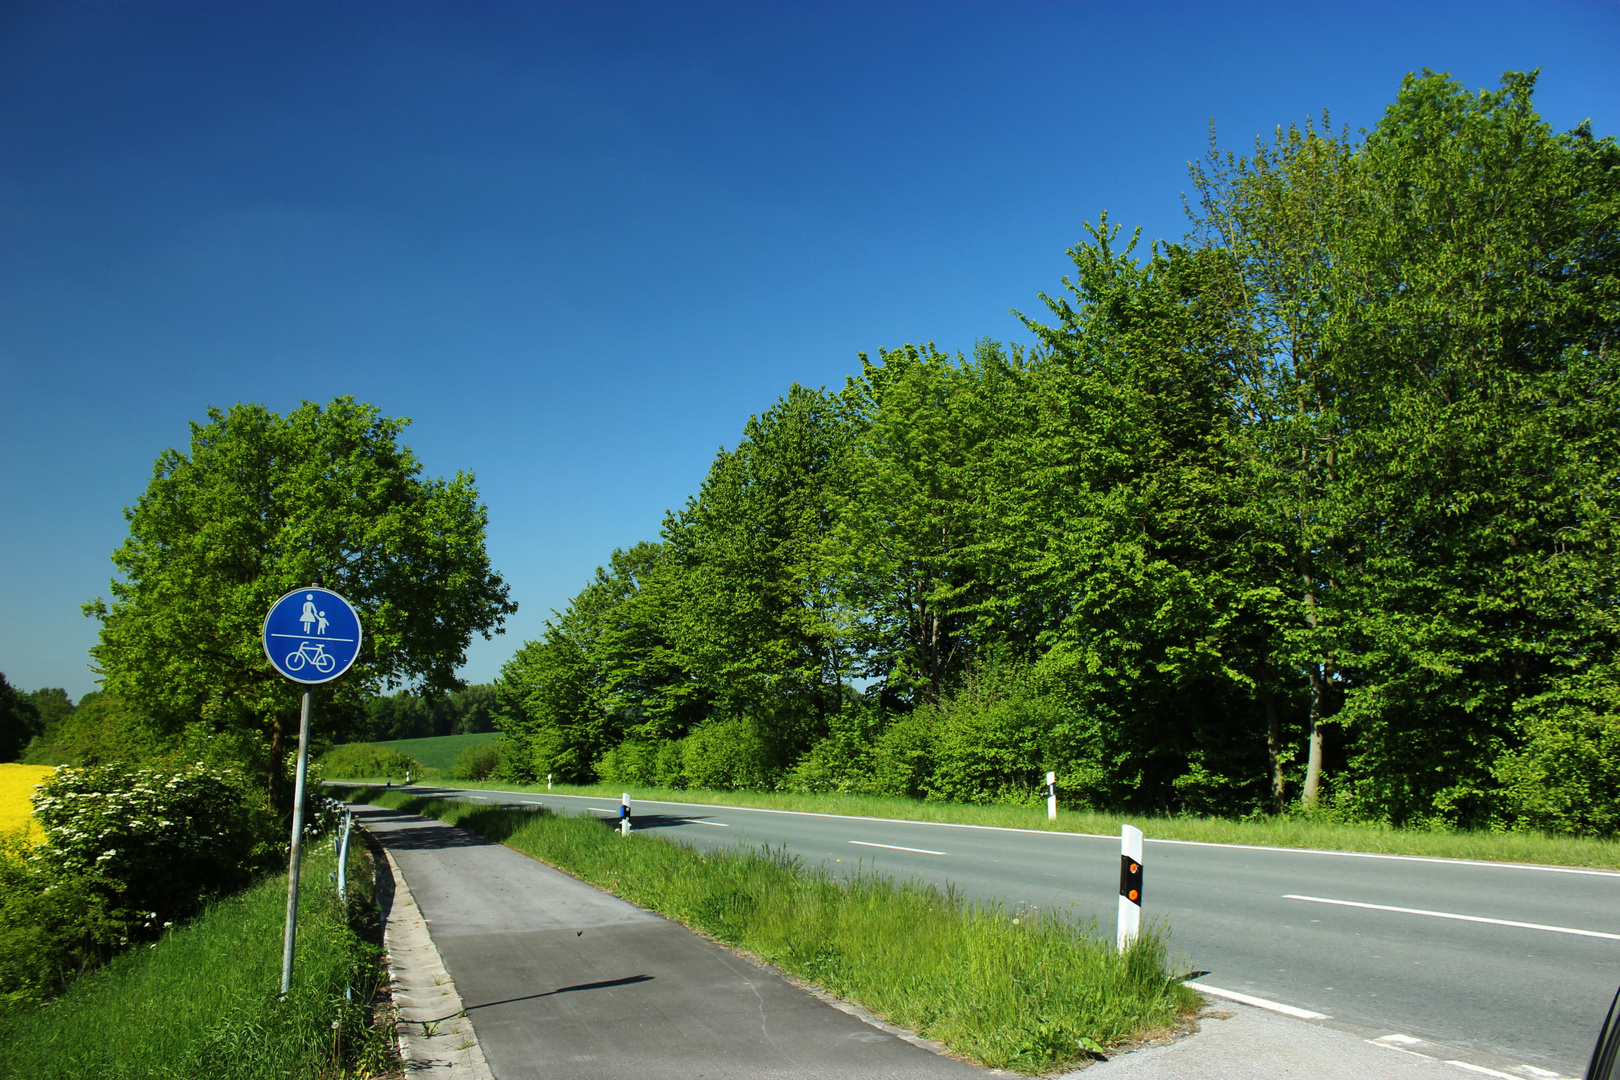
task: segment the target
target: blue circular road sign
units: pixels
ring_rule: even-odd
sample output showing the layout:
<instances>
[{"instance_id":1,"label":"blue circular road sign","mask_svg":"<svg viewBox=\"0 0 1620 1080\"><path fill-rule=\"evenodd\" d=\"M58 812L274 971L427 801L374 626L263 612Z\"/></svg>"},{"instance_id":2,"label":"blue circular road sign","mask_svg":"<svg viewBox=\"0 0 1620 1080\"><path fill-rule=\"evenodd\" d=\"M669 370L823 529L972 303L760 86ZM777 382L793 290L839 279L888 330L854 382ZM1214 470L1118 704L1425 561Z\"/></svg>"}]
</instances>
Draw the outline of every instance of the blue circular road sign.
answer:
<instances>
[{"instance_id":1,"label":"blue circular road sign","mask_svg":"<svg viewBox=\"0 0 1620 1080\"><path fill-rule=\"evenodd\" d=\"M264 622L262 636L265 653L277 670L289 679L302 684L316 684L328 682L344 674L357 659L362 639L361 623L358 613L342 596L330 590L311 586L288 593L273 605Z\"/></svg>"}]
</instances>

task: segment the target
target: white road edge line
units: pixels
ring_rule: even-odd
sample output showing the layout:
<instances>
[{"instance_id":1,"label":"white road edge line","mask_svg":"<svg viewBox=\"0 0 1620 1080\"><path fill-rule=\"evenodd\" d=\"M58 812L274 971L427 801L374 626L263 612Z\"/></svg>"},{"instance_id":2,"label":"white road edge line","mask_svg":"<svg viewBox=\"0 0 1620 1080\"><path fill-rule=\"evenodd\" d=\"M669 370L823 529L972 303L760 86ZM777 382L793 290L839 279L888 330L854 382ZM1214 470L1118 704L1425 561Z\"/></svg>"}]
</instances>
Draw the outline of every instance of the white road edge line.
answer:
<instances>
[{"instance_id":1,"label":"white road edge line","mask_svg":"<svg viewBox=\"0 0 1620 1080\"><path fill-rule=\"evenodd\" d=\"M1500 869L1511 869L1595 876L1620 877L1620 871L1616 871L1510 862L1333 850L1154 838L1145 837L1144 843L1225 848L1272 852L1416 862L1426 862ZM699 807L757 813L830 818L858 821L1004 832L1118 841L1118 834L1097 834L1052 830L942 822L933 822L804 811L794 811L722 804L642 800L650 805ZM444 789L451 791L481 790L512 796L530 794L493 789ZM597 797L548 793L547 797L585 800Z\"/></svg>"},{"instance_id":2,"label":"white road edge line","mask_svg":"<svg viewBox=\"0 0 1620 1080\"><path fill-rule=\"evenodd\" d=\"M705 825L715 827L730 827L728 823L723 823L704 821L693 819L686 819L685 823L690 824L694 824Z\"/></svg>"},{"instance_id":3,"label":"white road edge line","mask_svg":"<svg viewBox=\"0 0 1620 1080\"><path fill-rule=\"evenodd\" d=\"M1324 1014L1233 991L1223 989L1197 982L1190 982L1185 984L1193 989L1222 998L1302 1019L1313 1020L1324 1020L1332 1018Z\"/></svg>"},{"instance_id":4,"label":"white road edge line","mask_svg":"<svg viewBox=\"0 0 1620 1080\"><path fill-rule=\"evenodd\" d=\"M934 855L947 855L947 852L894 845L866 842L852 840L847 843L858 845Z\"/></svg>"},{"instance_id":5,"label":"white road edge line","mask_svg":"<svg viewBox=\"0 0 1620 1080\"><path fill-rule=\"evenodd\" d=\"M1620 934L1602 932L1582 929L1427 910L1290 894L1285 894L1282 898L1365 909L1417 915L1469 922L1505 926L1620 941Z\"/></svg>"}]
</instances>

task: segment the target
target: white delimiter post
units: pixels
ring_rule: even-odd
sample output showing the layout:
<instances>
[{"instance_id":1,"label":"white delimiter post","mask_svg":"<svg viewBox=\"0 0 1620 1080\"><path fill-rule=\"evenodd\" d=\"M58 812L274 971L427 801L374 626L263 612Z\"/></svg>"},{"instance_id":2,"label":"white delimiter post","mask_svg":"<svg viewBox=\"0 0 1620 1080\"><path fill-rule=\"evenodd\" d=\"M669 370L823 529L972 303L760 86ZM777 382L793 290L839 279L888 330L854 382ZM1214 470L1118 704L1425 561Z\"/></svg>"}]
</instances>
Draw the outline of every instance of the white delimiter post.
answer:
<instances>
[{"instance_id":1,"label":"white delimiter post","mask_svg":"<svg viewBox=\"0 0 1620 1080\"><path fill-rule=\"evenodd\" d=\"M1141 830L1124 823L1121 830L1121 878L1118 917L1118 951L1124 951L1128 944L1138 936L1140 926L1143 872L1142 868L1143 836Z\"/></svg>"},{"instance_id":2,"label":"white delimiter post","mask_svg":"<svg viewBox=\"0 0 1620 1080\"><path fill-rule=\"evenodd\" d=\"M1055 785L1055 772L1047 771L1046 778L1048 792L1047 807L1049 820L1055 821L1057 817L1057 803Z\"/></svg>"},{"instance_id":3,"label":"white delimiter post","mask_svg":"<svg viewBox=\"0 0 1620 1080\"><path fill-rule=\"evenodd\" d=\"M628 835L631 830L631 803L629 793L623 793L621 797L620 822L621 826L621 835Z\"/></svg>"}]
</instances>

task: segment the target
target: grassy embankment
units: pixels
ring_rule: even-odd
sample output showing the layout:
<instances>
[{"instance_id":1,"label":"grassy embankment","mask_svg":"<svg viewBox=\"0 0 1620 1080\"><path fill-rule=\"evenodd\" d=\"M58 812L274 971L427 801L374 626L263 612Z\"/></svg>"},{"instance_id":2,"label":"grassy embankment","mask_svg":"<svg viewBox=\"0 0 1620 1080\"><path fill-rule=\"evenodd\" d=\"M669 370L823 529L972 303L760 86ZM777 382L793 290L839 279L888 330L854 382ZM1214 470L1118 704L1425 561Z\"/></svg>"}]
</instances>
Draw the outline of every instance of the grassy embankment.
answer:
<instances>
[{"instance_id":1,"label":"grassy embankment","mask_svg":"<svg viewBox=\"0 0 1620 1080\"><path fill-rule=\"evenodd\" d=\"M220 901L150 946L138 946L76 982L61 997L43 1007L0 1018L0 1076L44 1080L90 1077L119 1080L159 1076L176 1080L260 1080L272 1077L361 1077L392 1069L385 1030L372 1025L367 1003L377 979L376 952L350 929L355 920L375 921L371 898L370 860L359 843L350 846L350 910L345 913L327 876L337 865L330 840L313 844L304 864L295 978L286 1002L277 1002L287 887L285 877L274 874L236 896ZM345 989L354 985L354 1001L345 1001Z\"/></svg>"},{"instance_id":2,"label":"grassy embankment","mask_svg":"<svg viewBox=\"0 0 1620 1080\"><path fill-rule=\"evenodd\" d=\"M586 786L556 785L551 793L611 798L615 801L627 790L633 799L783 810L877 818L1117 836L1124 821L1142 828L1149 839L1395 854L1620 870L1620 841L1537 833L1400 829L1371 824L1335 822L1290 816L1244 820L1183 816L1126 815L1060 808L1057 822L1047 821L1045 806L974 805L877 796L671 789L599 784ZM516 785L495 781L444 781L458 787L521 792L546 792L546 785Z\"/></svg>"},{"instance_id":3,"label":"grassy embankment","mask_svg":"<svg viewBox=\"0 0 1620 1080\"><path fill-rule=\"evenodd\" d=\"M975 904L933 886L866 874L844 880L776 851L749 849L704 854L661 838L635 835L626 838L590 818L473 805L372 788L353 793L359 799L448 821L543 860L621 897L706 932L989 1066L1038 1073L1087 1056L1090 1049L1128 1042L1174 1024L1198 1003L1197 996L1168 975L1163 934L1153 930L1122 956L1090 926L1047 913Z\"/></svg>"}]
</instances>

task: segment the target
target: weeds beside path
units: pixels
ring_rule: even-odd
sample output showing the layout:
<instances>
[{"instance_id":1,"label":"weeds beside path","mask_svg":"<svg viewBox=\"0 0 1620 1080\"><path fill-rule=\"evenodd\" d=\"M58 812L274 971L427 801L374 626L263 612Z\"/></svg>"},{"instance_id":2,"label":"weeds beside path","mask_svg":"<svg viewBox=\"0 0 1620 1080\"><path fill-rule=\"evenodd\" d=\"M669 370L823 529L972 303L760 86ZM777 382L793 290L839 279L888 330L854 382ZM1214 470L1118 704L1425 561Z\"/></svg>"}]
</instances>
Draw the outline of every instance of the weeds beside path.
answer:
<instances>
[{"instance_id":1,"label":"weeds beside path","mask_svg":"<svg viewBox=\"0 0 1620 1080\"><path fill-rule=\"evenodd\" d=\"M372 1076L392 1066L386 1031L373 1025L366 1003L378 977L375 952L350 929L351 915L370 919L368 863L359 844L351 858L351 909L345 912L327 878L337 864L329 843L318 843L306 857L294 985L286 1001L277 1001L287 880L274 874L236 895L214 903L190 923L113 959L105 968L79 979L58 1000L0 1019L0 1078L130 1080L158 1076L180 1080L258 1080L265 1078ZM353 1002L344 997L350 985L355 987Z\"/></svg>"},{"instance_id":2,"label":"weeds beside path","mask_svg":"<svg viewBox=\"0 0 1620 1080\"><path fill-rule=\"evenodd\" d=\"M706 854L659 837L621 835L590 817L559 817L543 811L490 807L373 788L353 793L357 800L433 817L506 844L643 907L676 919L991 1067L1041 1073L1179 1023L1200 999L1167 972L1164 933L1153 930L1122 955L1090 925L972 902L935 886L867 874L840 879L780 851L747 848Z\"/></svg>"},{"instance_id":3,"label":"weeds beside path","mask_svg":"<svg viewBox=\"0 0 1620 1080\"><path fill-rule=\"evenodd\" d=\"M1620 870L1620 840L1587 838L1534 832L1484 832L1406 829L1287 816L1247 820L1198 817L1115 814L1062 808L1056 823L1047 820L1044 806L976 805L875 796L640 788L600 784L585 786L555 785L551 794L618 798L622 790L639 800L766 809L890 819L1118 836L1121 822L1141 827L1150 839L1288 848L1363 852ZM496 781L442 781L470 789L546 793L546 785L517 785Z\"/></svg>"}]
</instances>

